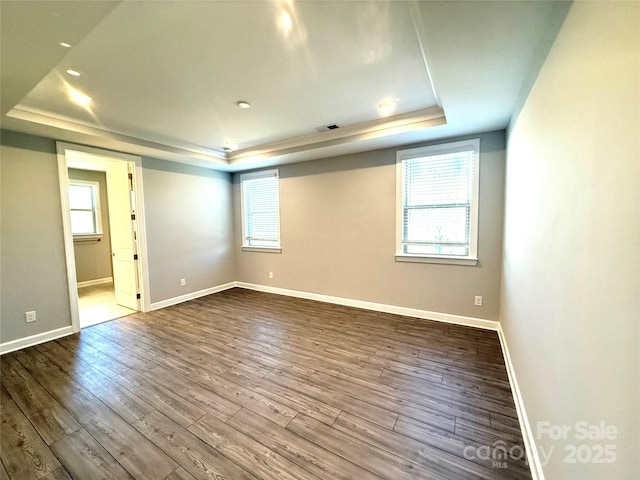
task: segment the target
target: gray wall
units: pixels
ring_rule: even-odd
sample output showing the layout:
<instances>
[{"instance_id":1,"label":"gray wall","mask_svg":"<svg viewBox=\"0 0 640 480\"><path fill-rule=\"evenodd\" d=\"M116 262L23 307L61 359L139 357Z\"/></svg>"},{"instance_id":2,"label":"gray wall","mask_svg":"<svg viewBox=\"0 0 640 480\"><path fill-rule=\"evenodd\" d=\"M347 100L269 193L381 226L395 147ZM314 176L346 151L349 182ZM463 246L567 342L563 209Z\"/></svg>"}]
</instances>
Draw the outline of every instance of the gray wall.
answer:
<instances>
[{"instance_id":1,"label":"gray wall","mask_svg":"<svg viewBox=\"0 0 640 480\"><path fill-rule=\"evenodd\" d=\"M0 235L2 239L0 257L1 298L0 311L0 335L2 343L71 325L63 237L62 219L55 145L53 140L2 131L0 135L0 165L1 173L0 210ZM25 311L36 310L37 322L25 323Z\"/></svg>"},{"instance_id":2,"label":"gray wall","mask_svg":"<svg viewBox=\"0 0 640 480\"><path fill-rule=\"evenodd\" d=\"M462 266L395 262L395 256L395 155L396 149L387 149L278 167L281 180L281 222L282 254L241 251L241 219L239 175L234 175L234 200L238 281L392 305L494 320L498 320L503 210L505 150L505 131L477 135L481 146L480 187L479 266ZM474 307L474 295L484 295L484 307ZM268 272L274 272L274 279L268 279Z\"/></svg>"},{"instance_id":3,"label":"gray wall","mask_svg":"<svg viewBox=\"0 0 640 480\"><path fill-rule=\"evenodd\" d=\"M544 65L510 133L506 182L505 236L501 318L533 434L544 451L554 450L544 470L546 479L640 479L640 278L640 62L640 4L636 2L574 2ZM595 454L596 445L612 445L616 456L614 463L566 463L567 445L582 446L583 454ZM615 439L585 440L577 438L576 423L582 421L597 426L602 420L619 431ZM555 440L537 429L538 422L570 426L566 440Z\"/></svg>"},{"instance_id":4,"label":"gray wall","mask_svg":"<svg viewBox=\"0 0 640 480\"><path fill-rule=\"evenodd\" d=\"M159 160L143 158L143 178L151 299L152 303L209 288L236 280L236 273L233 246L233 224L231 200L231 175L226 173ZM180 286L180 278L185 278L187 283L185 287Z\"/></svg>"},{"instance_id":5,"label":"gray wall","mask_svg":"<svg viewBox=\"0 0 640 480\"><path fill-rule=\"evenodd\" d=\"M71 325L62 226L62 219L55 140L7 131L1 131L0 160L1 200L0 221L1 232L0 271L1 298L0 309L0 344ZM235 280L230 174L145 158L143 162L143 180L150 278L151 302L157 302L212 287ZM38 322L25 324L24 311L37 310ZM187 287L179 287L179 278L187 278Z\"/></svg>"},{"instance_id":6,"label":"gray wall","mask_svg":"<svg viewBox=\"0 0 640 480\"><path fill-rule=\"evenodd\" d=\"M97 182L99 185L101 218L103 235L100 241L92 240L89 241L81 240L74 241L74 251L76 266L76 273L77 281L81 282L112 277L111 246L108 208L106 175L104 172L75 169L69 169L68 172L69 179Z\"/></svg>"}]
</instances>

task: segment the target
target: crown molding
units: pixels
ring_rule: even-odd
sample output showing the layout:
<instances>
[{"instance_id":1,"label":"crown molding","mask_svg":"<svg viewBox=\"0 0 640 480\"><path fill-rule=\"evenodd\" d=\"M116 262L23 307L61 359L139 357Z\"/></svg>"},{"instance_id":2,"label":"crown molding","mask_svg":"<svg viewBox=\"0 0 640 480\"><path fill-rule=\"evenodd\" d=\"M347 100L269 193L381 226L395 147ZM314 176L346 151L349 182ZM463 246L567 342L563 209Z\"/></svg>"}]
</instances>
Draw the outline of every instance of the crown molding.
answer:
<instances>
[{"instance_id":1,"label":"crown molding","mask_svg":"<svg viewBox=\"0 0 640 480\"><path fill-rule=\"evenodd\" d=\"M333 130L295 137L265 144L252 148L240 150L229 154L229 165L237 165L253 161L294 154L316 149L331 147L347 143L356 143L433 127L446 124L446 118L443 110L437 106L420 110L351 125Z\"/></svg>"},{"instance_id":2,"label":"crown molding","mask_svg":"<svg viewBox=\"0 0 640 480\"><path fill-rule=\"evenodd\" d=\"M73 140L77 143L93 138L101 140L95 142L101 147L122 150L139 155L151 156L163 159L226 171L238 171L317 158L330 154L370 150L375 143L379 149L382 142L392 144L385 137L400 136L446 124L446 118L443 110L437 106L347 126L333 130L289 138L230 153L188 144L161 142L135 137L119 132L112 131L81 121L46 111L18 104L7 114L6 118L34 126L30 130L40 127L48 128L47 134L63 131L69 134L82 136L84 140Z\"/></svg>"},{"instance_id":3,"label":"crown molding","mask_svg":"<svg viewBox=\"0 0 640 480\"><path fill-rule=\"evenodd\" d=\"M224 152L185 143L177 143L159 142L131 136L120 132L108 130L82 121L47 111L18 104L6 116L10 118L89 136L103 138L173 155L184 156L217 164L221 166L228 163Z\"/></svg>"}]
</instances>

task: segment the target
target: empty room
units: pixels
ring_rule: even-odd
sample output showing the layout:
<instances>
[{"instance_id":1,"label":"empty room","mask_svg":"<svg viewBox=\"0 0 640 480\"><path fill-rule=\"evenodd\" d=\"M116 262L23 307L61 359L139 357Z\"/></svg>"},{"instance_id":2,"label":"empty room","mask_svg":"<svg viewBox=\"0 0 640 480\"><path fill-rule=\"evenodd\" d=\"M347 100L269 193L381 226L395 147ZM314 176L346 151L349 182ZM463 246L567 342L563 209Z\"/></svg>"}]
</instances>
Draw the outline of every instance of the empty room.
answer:
<instances>
[{"instance_id":1,"label":"empty room","mask_svg":"<svg viewBox=\"0 0 640 480\"><path fill-rule=\"evenodd\" d=\"M0 1L0 480L88 480L111 479L206 480L640 479L640 2L636 1L200 1Z\"/></svg>"}]
</instances>

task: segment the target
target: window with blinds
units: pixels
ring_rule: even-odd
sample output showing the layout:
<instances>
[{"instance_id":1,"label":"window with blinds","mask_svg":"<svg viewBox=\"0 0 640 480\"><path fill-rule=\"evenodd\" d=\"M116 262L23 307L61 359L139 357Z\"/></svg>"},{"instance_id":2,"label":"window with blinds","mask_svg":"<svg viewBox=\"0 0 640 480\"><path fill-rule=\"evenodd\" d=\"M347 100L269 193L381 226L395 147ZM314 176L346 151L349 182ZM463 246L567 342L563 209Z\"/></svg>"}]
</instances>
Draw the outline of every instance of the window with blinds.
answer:
<instances>
[{"instance_id":1,"label":"window with blinds","mask_svg":"<svg viewBox=\"0 0 640 480\"><path fill-rule=\"evenodd\" d=\"M244 174L240 176L242 203L243 235L243 246L261 248L280 248L279 196L279 170L269 170L254 173Z\"/></svg>"},{"instance_id":2,"label":"window with blinds","mask_svg":"<svg viewBox=\"0 0 640 480\"><path fill-rule=\"evenodd\" d=\"M479 153L479 139L469 140L465 141L401 151L397 152L398 195L398 241L397 252L398 256L434 257L456 259L477 259L477 228Z\"/></svg>"}]
</instances>

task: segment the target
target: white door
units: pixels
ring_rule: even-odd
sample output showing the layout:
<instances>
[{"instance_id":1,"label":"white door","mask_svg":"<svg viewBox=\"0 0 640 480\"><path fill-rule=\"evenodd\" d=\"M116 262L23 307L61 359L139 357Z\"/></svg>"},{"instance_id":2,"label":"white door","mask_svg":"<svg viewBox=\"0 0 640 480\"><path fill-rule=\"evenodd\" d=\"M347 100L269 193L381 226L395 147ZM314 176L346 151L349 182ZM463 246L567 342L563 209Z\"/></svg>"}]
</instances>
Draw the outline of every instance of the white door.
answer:
<instances>
[{"instance_id":1,"label":"white door","mask_svg":"<svg viewBox=\"0 0 640 480\"><path fill-rule=\"evenodd\" d=\"M124 161L118 161L110 160L106 170L108 197L110 232L111 238L113 274L116 304L138 311L136 262L134 258L135 253L134 234L133 232L130 182L128 174L128 163Z\"/></svg>"}]
</instances>

